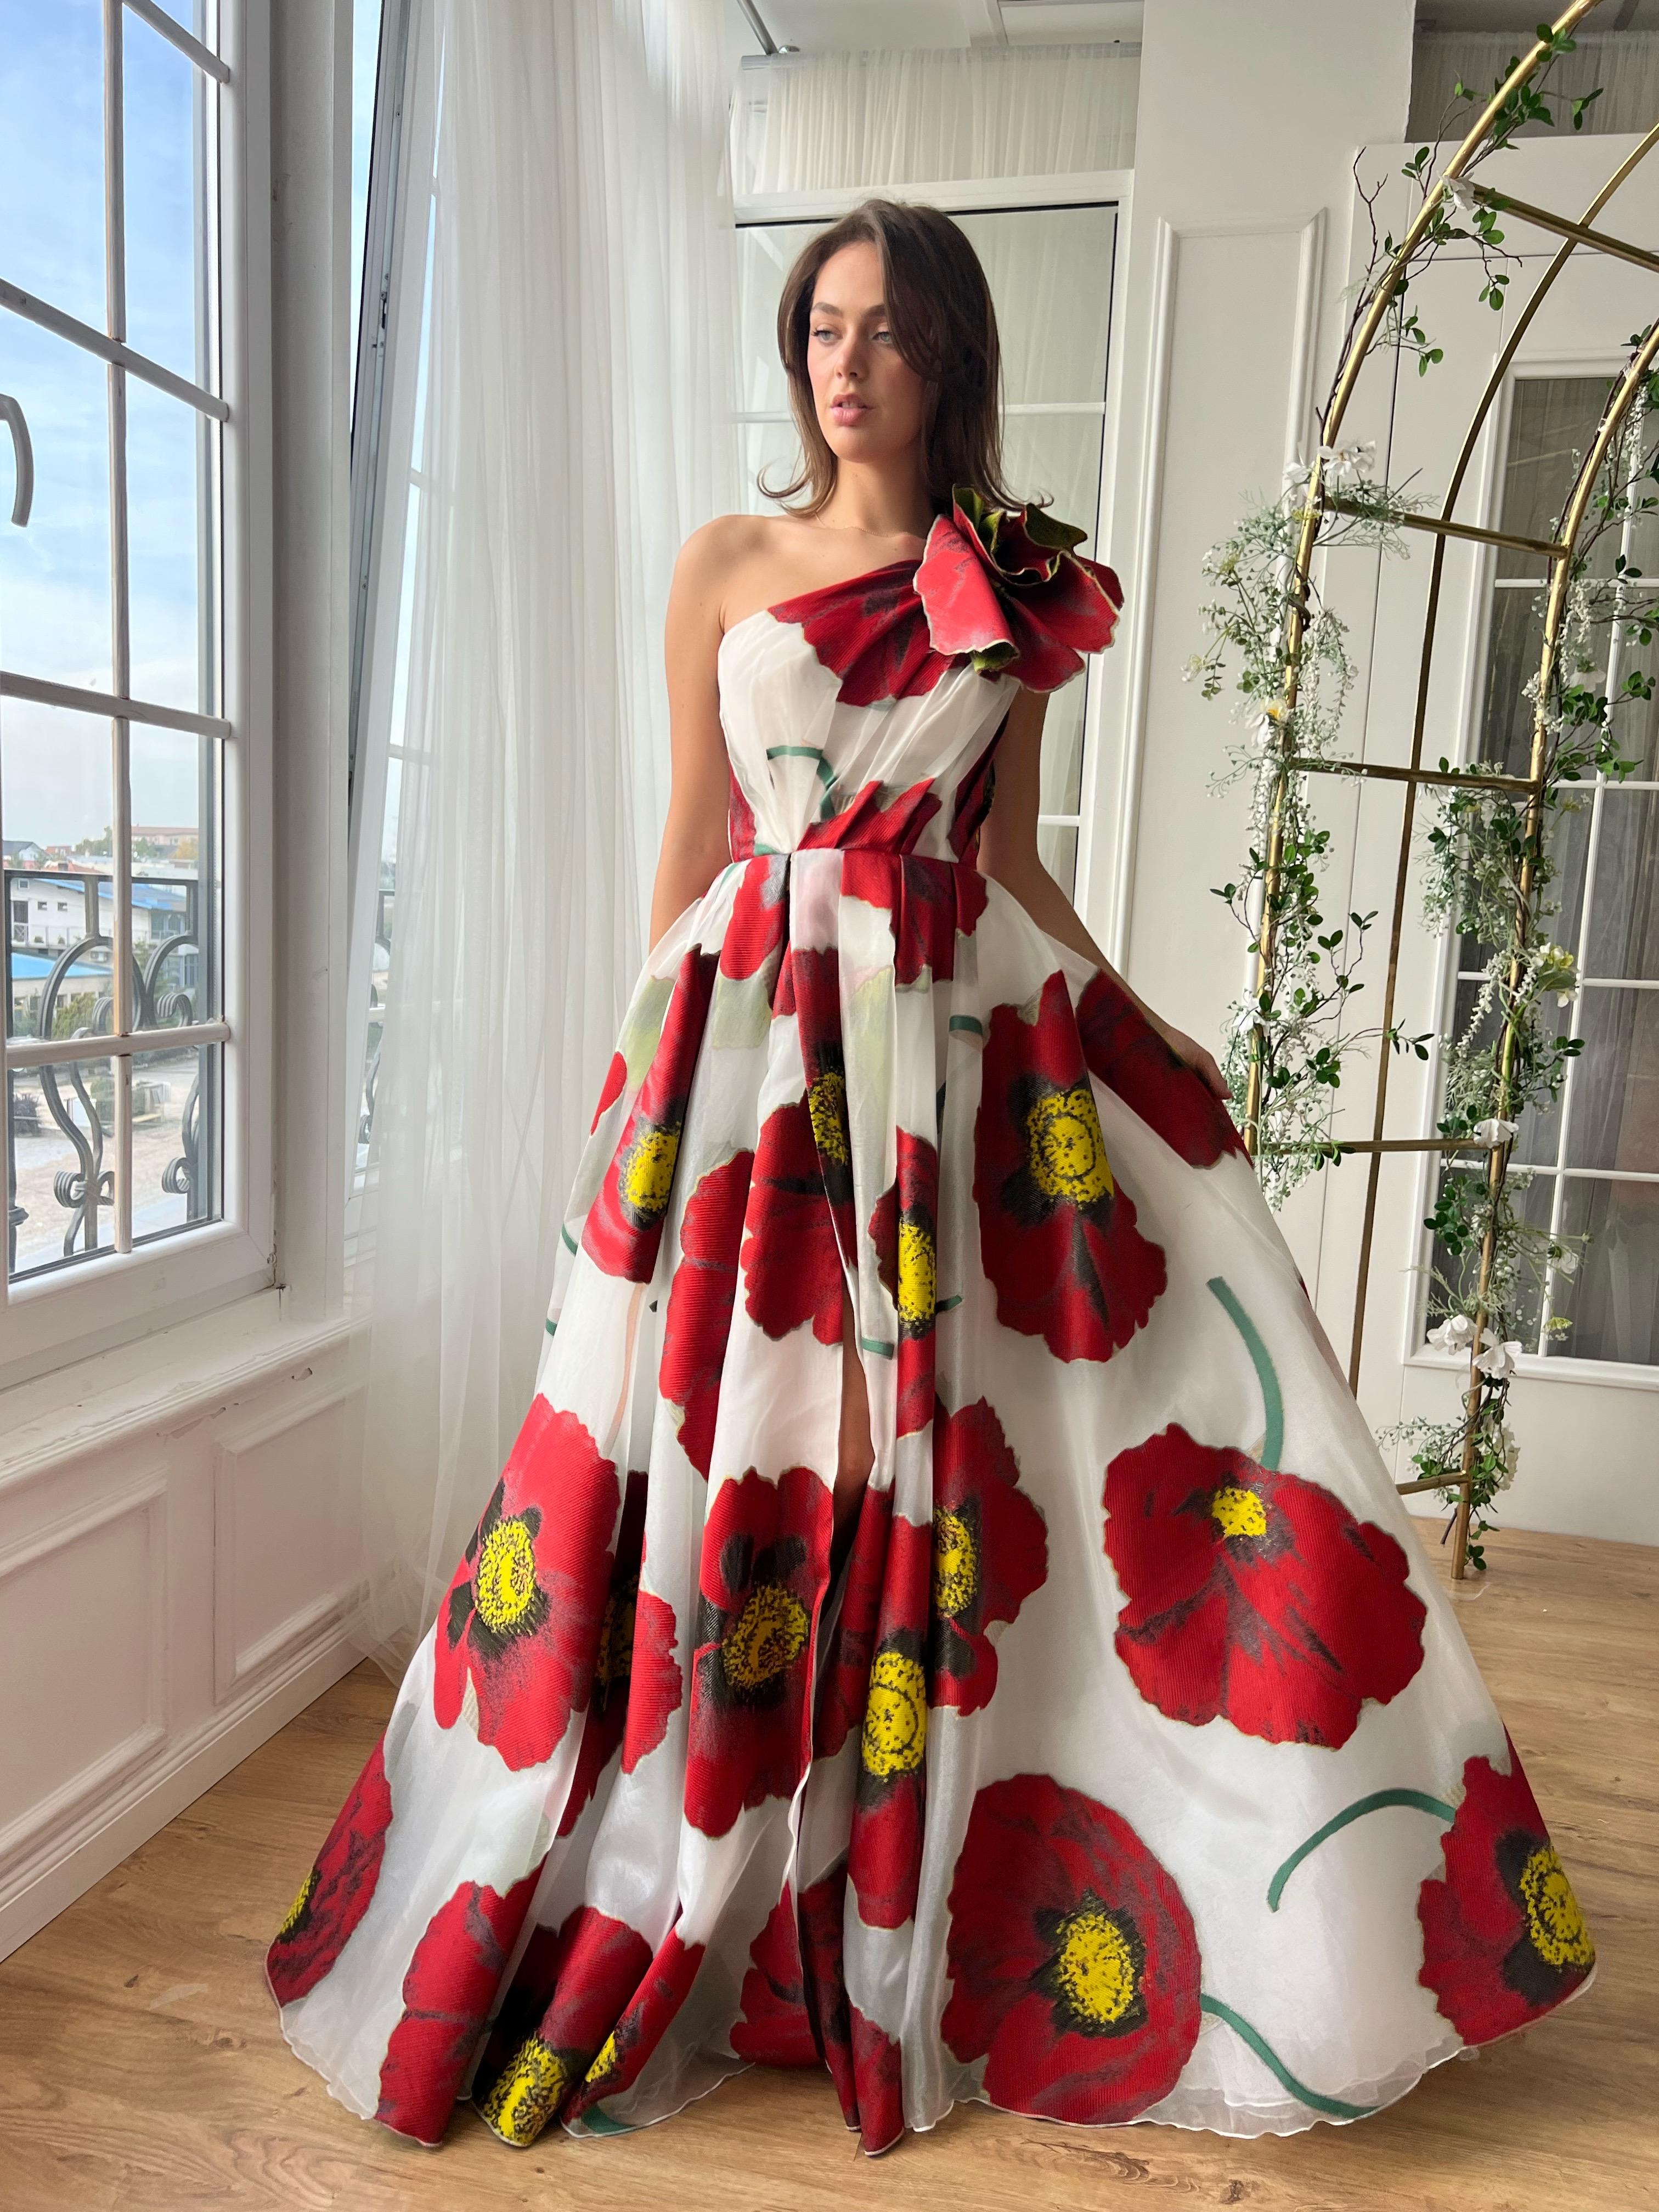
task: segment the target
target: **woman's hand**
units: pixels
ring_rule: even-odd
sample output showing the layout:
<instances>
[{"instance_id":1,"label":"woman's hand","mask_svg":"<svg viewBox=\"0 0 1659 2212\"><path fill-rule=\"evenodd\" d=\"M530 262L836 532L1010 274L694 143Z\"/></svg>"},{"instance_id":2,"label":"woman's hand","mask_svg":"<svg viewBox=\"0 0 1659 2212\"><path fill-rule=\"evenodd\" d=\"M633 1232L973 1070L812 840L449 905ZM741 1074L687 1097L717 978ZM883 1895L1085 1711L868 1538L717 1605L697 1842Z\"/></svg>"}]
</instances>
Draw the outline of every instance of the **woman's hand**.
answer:
<instances>
[{"instance_id":1,"label":"woman's hand","mask_svg":"<svg viewBox=\"0 0 1659 2212\"><path fill-rule=\"evenodd\" d=\"M1219 1101L1227 1102L1232 1094L1214 1057L1192 1037L1158 1018L1147 1010L1147 1019L1176 1055L1195 1073Z\"/></svg>"}]
</instances>

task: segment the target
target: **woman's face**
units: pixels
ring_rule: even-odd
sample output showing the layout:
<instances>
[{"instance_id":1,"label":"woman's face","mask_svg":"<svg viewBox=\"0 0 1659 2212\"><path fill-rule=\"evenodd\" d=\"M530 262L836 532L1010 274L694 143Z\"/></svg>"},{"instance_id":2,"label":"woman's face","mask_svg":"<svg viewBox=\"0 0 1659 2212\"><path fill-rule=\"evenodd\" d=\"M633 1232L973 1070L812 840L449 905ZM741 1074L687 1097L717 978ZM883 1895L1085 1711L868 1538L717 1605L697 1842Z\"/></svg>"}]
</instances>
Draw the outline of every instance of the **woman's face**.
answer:
<instances>
[{"instance_id":1,"label":"woman's face","mask_svg":"<svg viewBox=\"0 0 1659 2212\"><path fill-rule=\"evenodd\" d=\"M925 427L925 380L901 357L885 314L881 256L873 243L860 240L836 252L821 267L811 303L808 322L807 362L817 417L822 433L838 460L878 465L896 459L921 441Z\"/></svg>"}]
</instances>

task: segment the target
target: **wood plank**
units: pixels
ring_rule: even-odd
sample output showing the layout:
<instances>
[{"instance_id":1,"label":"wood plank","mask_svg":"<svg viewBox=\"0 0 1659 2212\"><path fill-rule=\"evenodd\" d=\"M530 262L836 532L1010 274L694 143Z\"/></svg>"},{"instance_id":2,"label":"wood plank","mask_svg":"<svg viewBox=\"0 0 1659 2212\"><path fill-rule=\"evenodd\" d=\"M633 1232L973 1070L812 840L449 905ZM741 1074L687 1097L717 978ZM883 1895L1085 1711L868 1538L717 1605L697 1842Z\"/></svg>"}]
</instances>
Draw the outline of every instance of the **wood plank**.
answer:
<instances>
[{"instance_id":1,"label":"wood plank","mask_svg":"<svg viewBox=\"0 0 1659 2212\"><path fill-rule=\"evenodd\" d=\"M1068 2130L967 2106L880 2160L866 2160L845 2130L826 2076L750 2070L662 2125L610 2141L576 2143L556 2131L526 2153L510 2153L463 2110L441 2153L427 2154L347 2113L283 2045L261 1972L264 1948L390 1710L392 1687L368 1662L355 1670L0 1966L0 2197L9 2212L161 2212L220 2205L409 2212L486 2200L495 2212L743 2212L759 2207L829 2212L952 2203L968 2212L1105 2212L1179 2199L1274 2212L1632 2212L1659 2205L1650 2117L1659 2109L1659 2052L1650 2031L1659 1978L1659 1906L1650 1872L1659 1797L1659 1551L1506 1530L1492 1540L1490 1582L1458 1614L1528 1766L1601 1949L1595 1984L1571 2007L1467 2063L1446 2065L1373 2120L1246 2143L1170 2129Z\"/></svg>"}]
</instances>

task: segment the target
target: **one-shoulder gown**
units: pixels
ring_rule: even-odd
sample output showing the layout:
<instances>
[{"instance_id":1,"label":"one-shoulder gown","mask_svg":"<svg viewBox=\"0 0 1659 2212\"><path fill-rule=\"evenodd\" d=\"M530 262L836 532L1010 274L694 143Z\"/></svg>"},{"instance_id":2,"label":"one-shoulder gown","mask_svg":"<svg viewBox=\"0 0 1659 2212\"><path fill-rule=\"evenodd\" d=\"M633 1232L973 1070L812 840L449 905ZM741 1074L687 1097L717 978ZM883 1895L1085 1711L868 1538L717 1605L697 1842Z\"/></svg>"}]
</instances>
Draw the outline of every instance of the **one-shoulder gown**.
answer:
<instances>
[{"instance_id":1,"label":"one-shoulder gown","mask_svg":"<svg viewBox=\"0 0 1659 2212\"><path fill-rule=\"evenodd\" d=\"M268 1954L286 2039L352 2112L433 2144L466 2097L504 2142L614 2132L662 2119L747 2065L824 2068L866 2150L881 2151L967 2099L1074 2124L1154 2121L1245 2136L1364 2116L1444 2059L1535 2021L1586 1983L1594 1949L1520 1763L1318 1323L1230 1119L1109 977L1043 932L974 859L1016 677L1054 680L1106 635L988 576L1019 653L999 667L908 562L764 610L725 633L718 681L731 768L731 864L653 949L626 1016L571 1197L535 1398L390 1717ZM846 1285L867 1380L876 1459L848 1554L830 1574ZM996 617L968 544L955 583Z\"/></svg>"}]
</instances>

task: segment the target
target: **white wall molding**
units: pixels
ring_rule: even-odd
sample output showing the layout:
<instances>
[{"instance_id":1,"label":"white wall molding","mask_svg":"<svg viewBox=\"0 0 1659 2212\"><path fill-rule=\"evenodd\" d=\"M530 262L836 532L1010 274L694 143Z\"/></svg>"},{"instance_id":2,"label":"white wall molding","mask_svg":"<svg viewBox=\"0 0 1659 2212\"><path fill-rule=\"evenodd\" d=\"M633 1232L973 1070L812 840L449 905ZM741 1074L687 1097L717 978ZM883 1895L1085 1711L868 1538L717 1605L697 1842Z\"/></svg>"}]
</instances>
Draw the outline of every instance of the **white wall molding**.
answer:
<instances>
[{"instance_id":1,"label":"white wall molding","mask_svg":"<svg viewBox=\"0 0 1659 2212\"><path fill-rule=\"evenodd\" d=\"M94 1807L149 1759L167 1737L169 1706L167 1666L169 1643L167 1485L165 1476L153 1471L148 1478L100 1498L88 1508L68 1512L0 1552L0 1610L15 1623L15 1602L7 1587L28 1571L136 1516L143 1521L146 1571L143 1589L142 1656L143 1690L141 1717L118 1741L92 1756L48 1794L17 1813L0 1829L0 1896L3 1895L9 1872L32 1851L52 1849ZM96 1586L88 1583L88 1601L96 1603Z\"/></svg>"}]
</instances>

